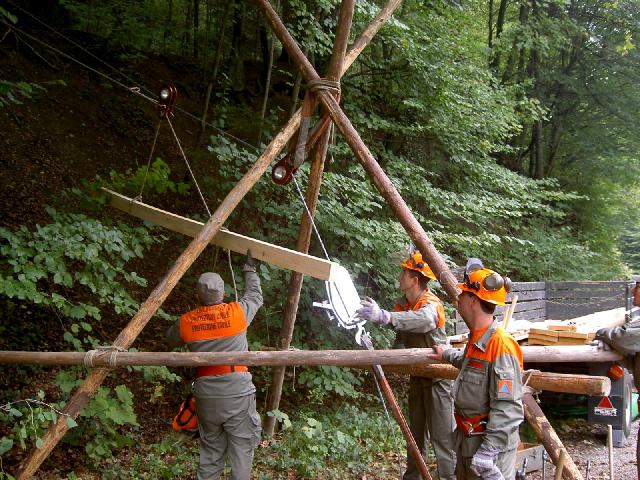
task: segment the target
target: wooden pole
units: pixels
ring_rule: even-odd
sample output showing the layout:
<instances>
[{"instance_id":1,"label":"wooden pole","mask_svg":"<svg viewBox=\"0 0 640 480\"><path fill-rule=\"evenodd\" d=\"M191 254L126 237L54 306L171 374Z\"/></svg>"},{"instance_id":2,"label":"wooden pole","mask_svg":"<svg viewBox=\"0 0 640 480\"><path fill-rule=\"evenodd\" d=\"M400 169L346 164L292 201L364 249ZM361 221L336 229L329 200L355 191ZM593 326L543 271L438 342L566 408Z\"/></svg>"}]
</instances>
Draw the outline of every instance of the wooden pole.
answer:
<instances>
[{"instance_id":1,"label":"wooden pole","mask_svg":"<svg viewBox=\"0 0 640 480\"><path fill-rule=\"evenodd\" d=\"M597 346L587 345L557 346L534 346L528 345L521 347L524 357L524 364L535 363L559 363L582 362L610 362L621 361L625 357L613 350L606 351Z\"/></svg>"},{"instance_id":2,"label":"wooden pole","mask_svg":"<svg viewBox=\"0 0 640 480\"><path fill-rule=\"evenodd\" d=\"M458 293L457 281L420 224L416 219L393 184L379 165L331 93L320 90L316 94L320 101L327 110L354 153L363 166L377 188L385 199L404 228L436 275L439 281L447 293L452 304L457 304ZM307 59L274 10L268 0L255 0L274 32L298 67L307 82L320 80L318 74Z\"/></svg>"},{"instance_id":3,"label":"wooden pole","mask_svg":"<svg viewBox=\"0 0 640 480\"><path fill-rule=\"evenodd\" d=\"M297 124L293 119L276 136L251 168L229 193L202 229L181 255L152 292L126 327L113 342L115 347L129 348L141 331L165 300L180 279L220 229L225 221L249 190L260 178L271 162L286 144L295 131ZM66 405L62 415L58 419L47 431L43 437L43 444L41 448L33 449L15 475L18 480L29 479L46 458L68 429L65 416L76 418L82 409L105 379L109 369L99 368L92 371Z\"/></svg>"},{"instance_id":4,"label":"wooden pole","mask_svg":"<svg viewBox=\"0 0 640 480\"><path fill-rule=\"evenodd\" d=\"M612 425L608 424L607 427L607 445L608 449L609 471L609 479L614 480L614 459L613 444L612 429Z\"/></svg>"},{"instance_id":5,"label":"wooden pole","mask_svg":"<svg viewBox=\"0 0 640 480\"><path fill-rule=\"evenodd\" d=\"M372 370L377 380L383 394L406 440L408 453L412 456L414 460L422 478L426 480L432 480L424 459L418 447L408 424L407 423L388 382L381 365L373 365ZM374 352L380 353L378 350Z\"/></svg>"},{"instance_id":6,"label":"wooden pole","mask_svg":"<svg viewBox=\"0 0 640 480\"><path fill-rule=\"evenodd\" d=\"M518 299L518 295L514 293L512 300L510 304L507 308L507 310L503 318L502 323L501 325L503 329L508 330L509 324L514 313L515 309Z\"/></svg>"},{"instance_id":7,"label":"wooden pole","mask_svg":"<svg viewBox=\"0 0 640 480\"><path fill-rule=\"evenodd\" d=\"M553 463L559 468L561 455L565 455L564 467L562 471L562 477L566 480L582 480L583 478L577 467L569 455L561 441L534 398L531 393L531 389L525 387L525 392L523 396L523 404L525 417L533 429L537 437L543 445Z\"/></svg>"},{"instance_id":8,"label":"wooden pole","mask_svg":"<svg viewBox=\"0 0 640 480\"><path fill-rule=\"evenodd\" d=\"M608 377L535 371L533 371L529 380L528 385L537 390L541 390L595 396L608 396L611 389L611 381ZM395 364L385 366L385 373L397 373L420 377L431 378L455 379L460 371L452 365L416 363L414 364Z\"/></svg>"},{"instance_id":9,"label":"wooden pole","mask_svg":"<svg viewBox=\"0 0 640 480\"><path fill-rule=\"evenodd\" d=\"M309 213L303 211L300 224L296 249L304 254L308 253L312 231L312 220L317 206L331 128L325 128L319 139L312 164L305 200ZM335 40L327 76L329 80L337 81L341 79L342 68L349 38L355 5L355 0L342 0ZM291 344L303 281L303 275L297 272L292 272L290 279L284 312L283 325L280 332L278 348L282 350L287 350ZM275 367L272 372L272 377L266 407L267 411L278 410L280 402L285 372L285 367ZM271 437L275 431L276 420L275 416L266 416L263 428L263 432L267 437Z\"/></svg>"},{"instance_id":10,"label":"wooden pole","mask_svg":"<svg viewBox=\"0 0 640 480\"><path fill-rule=\"evenodd\" d=\"M359 366L363 367L377 364L398 365L395 369L389 369L390 372L433 378L454 379L459 371L454 366L434 360L432 349L414 348L408 349L374 350L309 350L214 352L131 352L121 351L116 354L118 366L129 365L200 366L237 364L259 366L314 365ZM0 363L17 364L60 365L83 364L89 352L0 351ZM533 371L529 384L536 388L535 382L543 381L546 386L571 378L579 380L598 379L586 388L567 386L568 390L553 390L558 386L544 389L555 391L563 391L603 396L609 393L610 381L608 377ZM583 351L581 356L573 355L567 358L566 362L610 362L609 352L591 353L587 347L568 347ZM560 363L556 357L553 362L548 362L545 352L548 347L523 346L524 363ZM95 350L93 365L98 366L108 366L112 350Z\"/></svg>"},{"instance_id":11,"label":"wooden pole","mask_svg":"<svg viewBox=\"0 0 640 480\"><path fill-rule=\"evenodd\" d=\"M556 466L556 472L555 470L554 480L561 480L564 467L566 460L566 456L565 451L561 451L559 459Z\"/></svg>"},{"instance_id":12,"label":"wooden pole","mask_svg":"<svg viewBox=\"0 0 640 480\"><path fill-rule=\"evenodd\" d=\"M420 377L454 379L459 371L451 365L434 363L429 349L395 349L378 351L364 350L338 350L304 351L299 350L242 352L114 352L107 350L98 350L92 353L84 352L52 352L0 351L0 363L15 364L60 365L82 365L86 363L97 367L140 365L148 366L193 367L211 365L286 366L306 366L329 365L348 367L365 368L374 365L385 365L385 372L411 375ZM535 389L595 396L606 396L610 393L611 381L606 377L571 374L564 374L534 371L528 385Z\"/></svg>"},{"instance_id":13,"label":"wooden pole","mask_svg":"<svg viewBox=\"0 0 640 480\"><path fill-rule=\"evenodd\" d=\"M393 365L409 365L435 361L430 358L432 352L428 349L403 349L401 350L337 350L305 351L297 350L217 352L129 352L121 351L114 354L112 350L99 350L92 352L40 352L18 351L0 351L0 363L50 365L83 365L86 361L97 367L108 367L112 361L119 367L133 365L183 367L187 366L228 365L267 366L306 366L329 365L351 367L369 367L376 364Z\"/></svg>"}]
</instances>

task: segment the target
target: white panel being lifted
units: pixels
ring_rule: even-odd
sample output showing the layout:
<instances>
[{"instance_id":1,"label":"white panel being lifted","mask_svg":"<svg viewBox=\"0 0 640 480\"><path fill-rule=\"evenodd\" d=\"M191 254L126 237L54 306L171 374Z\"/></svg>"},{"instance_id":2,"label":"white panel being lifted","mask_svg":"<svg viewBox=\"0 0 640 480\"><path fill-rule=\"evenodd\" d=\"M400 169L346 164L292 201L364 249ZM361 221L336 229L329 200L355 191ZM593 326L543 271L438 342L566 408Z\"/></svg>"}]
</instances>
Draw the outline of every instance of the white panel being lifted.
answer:
<instances>
[{"instance_id":1,"label":"white panel being lifted","mask_svg":"<svg viewBox=\"0 0 640 480\"><path fill-rule=\"evenodd\" d=\"M334 280L339 274L341 268L338 264L296 251L258 240L226 230L221 230L213 238L210 243L244 255L250 248L253 257L261 261L286 269L298 272L325 281ZM141 219L194 238L203 227L203 223L165 211L104 188L101 189L109 196L111 206Z\"/></svg>"}]
</instances>

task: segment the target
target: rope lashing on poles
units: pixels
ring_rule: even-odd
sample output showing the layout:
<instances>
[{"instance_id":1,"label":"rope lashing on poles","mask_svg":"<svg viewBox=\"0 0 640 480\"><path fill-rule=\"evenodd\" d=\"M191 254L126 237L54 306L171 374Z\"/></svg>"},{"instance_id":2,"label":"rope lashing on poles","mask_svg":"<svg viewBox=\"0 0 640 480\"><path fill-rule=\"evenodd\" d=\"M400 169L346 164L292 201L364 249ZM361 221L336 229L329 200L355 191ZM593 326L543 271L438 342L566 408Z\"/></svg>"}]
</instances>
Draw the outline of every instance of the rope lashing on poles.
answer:
<instances>
[{"instance_id":1,"label":"rope lashing on poles","mask_svg":"<svg viewBox=\"0 0 640 480\"><path fill-rule=\"evenodd\" d=\"M93 368L94 364L93 362L94 358L97 353L110 352L109 363L109 367L113 369L117 367L117 356L119 352L124 352L128 351L125 348L111 345L112 346L102 346L92 350L87 351L83 359L83 363L85 367Z\"/></svg>"},{"instance_id":2,"label":"rope lashing on poles","mask_svg":"<svg viewBox=\"0 0 640 480\"><path fill-rule=\"evenodd\" d=\"M323 90L334 94L339 98L341 94L341 86L340 81L321 78L316 80L312 80L306 84L306 88L313 93Z\"/></svg>"},{"instance_id":3,"label":"rope lashing on poles","mask_svg":"<svg viewBox=\"0 0 640 480\"><path fill-rule=\"evenodd\" d=\"M339 101L341 93L341 87L339 81L320 78L322 79L312 80L306 85L307 91L305 95L302 110L302 118L296 143L293 163L294 171L298 169L304 161L308 137L310 121L313 111L315 103L314 94L320 91L327 91L334 94ZM324 125L323 130L329 127Z\"/></svg>"}]
</instances>

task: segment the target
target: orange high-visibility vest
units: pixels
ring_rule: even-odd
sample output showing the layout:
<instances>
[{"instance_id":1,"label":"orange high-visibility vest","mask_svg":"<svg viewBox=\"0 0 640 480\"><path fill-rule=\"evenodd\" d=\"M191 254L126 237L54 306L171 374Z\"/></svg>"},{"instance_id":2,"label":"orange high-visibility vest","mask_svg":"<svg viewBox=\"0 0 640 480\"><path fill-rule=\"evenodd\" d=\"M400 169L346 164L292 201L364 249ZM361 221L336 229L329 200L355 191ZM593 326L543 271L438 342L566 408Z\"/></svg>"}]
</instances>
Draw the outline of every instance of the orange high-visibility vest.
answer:
<instances>
[{"instance_id":1,"label":"orange high-visibility vest","mask_svg":"<svg viewBox=\"0 0 640 480\"><path fill-rule=\"evenodd\" d=\"M237 335L246 331L248 326L244 312L238 302L220 304L200 307L181 316L180 321L180 337L186 343L201 341L216 340ZM196 374L196 378L212 375L222 375L235 372L248 372L248 367L240 365L235 366L219 365L199 367Z\"/></svg>"},{"instance_id":2,"label":"orange high-visibility vest","mask_svg":"<svg viewBox=\"0 0 640 480\"><path fill-rule=\"evenodd\" d=\"M426 304L435 304L437 312L437 328L445 327L446 319L444 308L439 298L430 291L429 290L425 290L417 301L413 306L407 301L405 305L397 304L395 305L394 310L399 312L402 311L416 311L423 307Z\"/></svg>"},{"instance_id":3,"label":"orange high-visibility vest","mask_svg":"<svg viewBox=\"0 0 640 480\"><path fill-rule=\"evenodd\" d=\"M181 316L180 321L180 337L186 343L218 339L233 336L246 331L248 326L243 310L238 302L232 302L215 305L204 306L188 312Z\"/></svg>"}]
</instances>

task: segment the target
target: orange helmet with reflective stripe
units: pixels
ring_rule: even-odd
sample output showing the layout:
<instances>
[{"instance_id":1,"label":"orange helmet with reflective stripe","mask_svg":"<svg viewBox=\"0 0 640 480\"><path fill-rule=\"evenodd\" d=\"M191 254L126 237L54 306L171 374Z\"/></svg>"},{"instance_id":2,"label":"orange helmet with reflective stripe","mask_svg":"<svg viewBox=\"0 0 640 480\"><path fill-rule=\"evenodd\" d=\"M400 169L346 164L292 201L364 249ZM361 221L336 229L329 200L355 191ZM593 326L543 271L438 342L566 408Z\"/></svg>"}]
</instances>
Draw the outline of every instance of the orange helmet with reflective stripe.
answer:
<instances>
[{"instance_id":1,"label":"orange helmet with reflective stripe","mask_svg":"<svg viewBox=\"0 0 640 480\"><path fill-rule=\"evenodd\" d=\"M419 251L415 251L411 256L411 257L404 262L400 264L401 267L419 272L424 276L432 280L436 280L436 276L428 265L423 259L421 254Z\"/></svg>"},{"instance_id":2,"label":"orange helmet with reflective stripe","mask_svg":"<svg viewBox=\"0 0 640 480\"><path fill-rule=\"evenodd\" d=\"M505 305L507 293L511 290L512 281L507 277L504 277L492 270L484 267L479 259L469 259L463 282L457 285L462 290L473 294L486 302L498 305Z\"/></svg>"}]
</instances>

